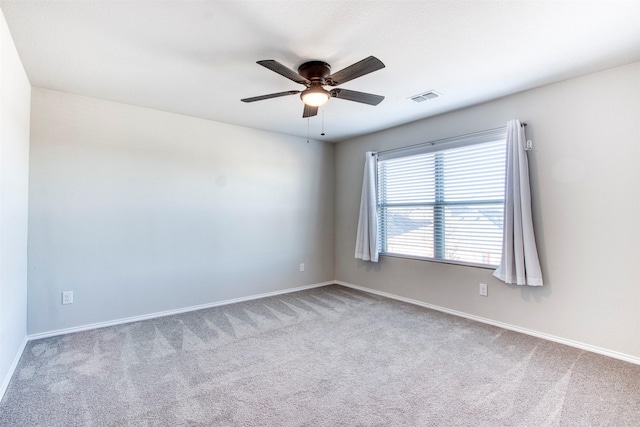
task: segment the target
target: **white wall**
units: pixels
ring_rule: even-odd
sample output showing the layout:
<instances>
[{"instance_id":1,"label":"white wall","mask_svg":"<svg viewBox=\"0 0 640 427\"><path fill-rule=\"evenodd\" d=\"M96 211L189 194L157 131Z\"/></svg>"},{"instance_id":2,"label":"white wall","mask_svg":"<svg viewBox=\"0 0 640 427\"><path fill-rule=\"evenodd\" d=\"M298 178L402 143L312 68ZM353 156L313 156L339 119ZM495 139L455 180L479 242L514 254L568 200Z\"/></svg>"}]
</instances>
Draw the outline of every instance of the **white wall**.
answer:
<instances>
[{"instance_id":1,"label":"white wall","mask_svg":"<svg viewBox=\"0 0 640 427\"><path fill-rule=\"evenodd\" d=\"M0 398L8 384L9 375L26 339L27 303L27 230L29 155L29 115L31 87L21 63L9 32L4 16L0 10Z\"/></svg>"},{"instance_id":2,"label":"white wall","mask_svg":"<svg viewBox=\"0 0 640 427\"><path fill-rule=\"evenodd\" d=\"M334 276L333 204L334 196L334 145L220 123L42 89L34 88L32 94L29 232L28 332L32 334L193 306L333 280ZM74 304L61 306L61 291L73 290ZM299 272L299 263L305 263L305 272Z\"/></svg>"},{"instance_id":3,"label":"white wall","mask_svg":"<svg viewBox=\"0 0 640 427\"><path fill-rule=\"evenodd\" d=\"M339 143L336 150L336 278L342 281L568 340L574 341L640 359L640 62L521 93L481 105ZM388 257L383 257L378 265L354 259L354 249L365 151L388 149L503 126L513 117L527 122L527 136L534 142L534 149L529 155L535 227L545 282L544 288L508 286L492 277L491 270ZM489 297L478 296L478 282L489 283ZM429 108L428 102L416 108Z\"/></svg>"}]
</instances>

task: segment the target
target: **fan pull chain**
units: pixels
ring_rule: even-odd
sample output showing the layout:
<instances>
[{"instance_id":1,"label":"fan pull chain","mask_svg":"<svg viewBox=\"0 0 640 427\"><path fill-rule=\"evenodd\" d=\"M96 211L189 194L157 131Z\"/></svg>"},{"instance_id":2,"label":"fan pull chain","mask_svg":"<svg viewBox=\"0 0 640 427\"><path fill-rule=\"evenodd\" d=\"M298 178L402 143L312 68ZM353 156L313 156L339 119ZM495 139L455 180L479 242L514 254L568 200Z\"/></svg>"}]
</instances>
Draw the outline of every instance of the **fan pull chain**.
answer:
<instances>
[{"instance_id":1,"label":"fan pull chain","mask_svg":"<svg viewBox=\"0 0 640 427\"><path fill-rule=\"evenodd\" d=\"M324 106L322 109L322 130L320 135L323 136L325 136L324 127Z\"/></svg>"},{"instance_id":2,"label":"fan pull chain","mask_svg":"<svg viewBox=\"0 0 640 427\"><path fill-rule=\"evenodd\" d=\"M307 118L307 143L309 143L310 127L310 120L308 116Z\"/></svg>"}]
</instances>

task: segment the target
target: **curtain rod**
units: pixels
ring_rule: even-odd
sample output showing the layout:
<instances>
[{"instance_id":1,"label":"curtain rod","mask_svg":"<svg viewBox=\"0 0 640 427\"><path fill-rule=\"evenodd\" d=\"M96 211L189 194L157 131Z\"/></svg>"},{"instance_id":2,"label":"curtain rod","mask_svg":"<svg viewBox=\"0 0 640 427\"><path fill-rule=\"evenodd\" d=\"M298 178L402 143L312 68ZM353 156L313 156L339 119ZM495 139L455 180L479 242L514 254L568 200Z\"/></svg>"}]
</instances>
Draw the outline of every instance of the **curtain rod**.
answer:
<instances>
[{"instance_id":1,"label":"curtain rod","mask_svg":"<svg viewBox=\"0 0 640 427\"><path fill-rule=\"evenodd\" d=\"M437 140L420 143L407 146L390 149L387 150L377 151L376 154L387 153L391 153L397 151L405 150L418 147L425 145L435 145L452 139L453 138L462 138L476 135L489 132L497 131L502 129L506 129L506 125L501 127L499 127L486 130L469 133L452 137L439 139ZM527 126L526 122L521 123L521 127Z\"/></svg>"}]
</instances>

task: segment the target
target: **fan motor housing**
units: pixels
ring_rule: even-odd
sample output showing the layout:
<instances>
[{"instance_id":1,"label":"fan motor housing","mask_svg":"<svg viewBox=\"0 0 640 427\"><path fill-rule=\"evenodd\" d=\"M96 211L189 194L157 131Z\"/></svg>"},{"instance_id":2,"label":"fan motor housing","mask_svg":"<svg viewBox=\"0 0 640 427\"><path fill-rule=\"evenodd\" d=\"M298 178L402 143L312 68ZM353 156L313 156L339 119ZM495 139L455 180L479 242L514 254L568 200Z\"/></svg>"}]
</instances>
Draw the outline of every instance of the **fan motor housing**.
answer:
<instances>
[{"instance_id":1,"label":"fan motor housing","mask_svg":"<svg viewBox=\"0 0 640 427\"><path fill-rule=\"evenodd\" d=\"M329 76L331 71L331 67L328 63L321 61L309 61L302 64L298 67L298 74L303 77L313 82L321 81L324 82L325 78Z\"/></svg>"}]
</instances>

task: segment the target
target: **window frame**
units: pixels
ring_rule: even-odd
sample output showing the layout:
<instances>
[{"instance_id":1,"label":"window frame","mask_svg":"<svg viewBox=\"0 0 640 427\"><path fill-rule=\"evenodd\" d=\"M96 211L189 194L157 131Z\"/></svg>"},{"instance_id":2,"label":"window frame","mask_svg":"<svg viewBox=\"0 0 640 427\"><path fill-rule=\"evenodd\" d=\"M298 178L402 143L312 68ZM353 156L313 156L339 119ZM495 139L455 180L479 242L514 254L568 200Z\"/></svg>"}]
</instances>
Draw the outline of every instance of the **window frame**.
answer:
<instances>
[{"instance_id":1,"label":"window frame","mask_svg":"<svg viewBox=\"0 0 640 427\"><path fill-rule=\"evenodd\" d=\"M502 204L504 210L505 198L504 193L500 199L468 200L447 202L444 198L444 167L442 159L437 153L449 150L491 142L504 141L506 156L506 127L502 127L460 136L379 152L377 156L376 172L380 171L380 162L398 158L402 158L429 153L435 153L434 160L434 202L407 203L405 206L428 207L433 206L433 257L399 253L386 251L388 246L387 242L388 238L386 231L382 231L386 228L384 208L404 206L402 204L389 205L382 202L380 196L381 187L387 182L376 177L377 210L379 227L378 240L378 248L380 256L410 259L447 264L459 265L490 269L494 269L500 264L490 264L445 258L445 245L446 233L444 225L444 211L447 206L460 205L473 205Z\"/></svg>"}]
</instances>

